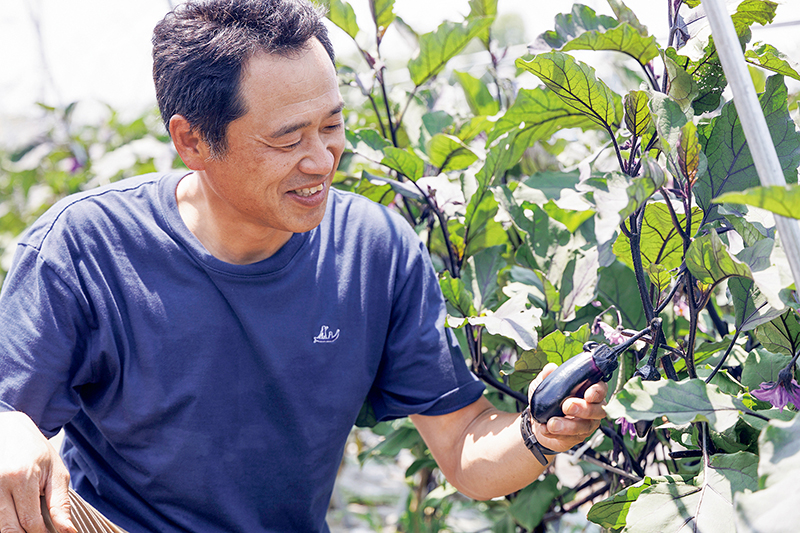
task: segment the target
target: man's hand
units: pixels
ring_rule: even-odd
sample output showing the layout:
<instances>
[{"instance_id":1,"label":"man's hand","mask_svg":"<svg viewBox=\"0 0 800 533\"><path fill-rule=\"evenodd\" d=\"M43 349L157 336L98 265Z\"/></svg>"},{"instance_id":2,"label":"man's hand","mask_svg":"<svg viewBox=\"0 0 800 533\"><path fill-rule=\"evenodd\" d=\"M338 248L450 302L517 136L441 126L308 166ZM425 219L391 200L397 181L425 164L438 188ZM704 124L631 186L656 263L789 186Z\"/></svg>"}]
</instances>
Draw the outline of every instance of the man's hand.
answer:
<instances>
[{"instance_id":1,"label":"man's hand","mask_svg":"<svg viewBox=\"0 0 800 533\"><path fill-rule=\"evenodd\" d=\"M28 416L20 412L1 412L0 417L0 532L5 533L47 533L40 502L42 494L57 533L77 533L70 519L70 505L68 496L69 474L56 451Z\"/></svg>"},{"instance_id":2,"label":"man's hand","mask_svg":"<svg viewBox=\"0 0 800 533\"><path fill-rule=\"evenodd\" d=\"M607 384L601 381L589 387L582 398L570 397L561 404L565 417L554 417L548 420L546 425L531 419L536 437L539 443L546 447L559 452L566 451L590 437L599 426L601 420L607 416L603 408L608 388ZM538 385L552 372L558 367L555 363L548 363L529 386L528 397L530 398Z\"/></svg>"}]
</instances>

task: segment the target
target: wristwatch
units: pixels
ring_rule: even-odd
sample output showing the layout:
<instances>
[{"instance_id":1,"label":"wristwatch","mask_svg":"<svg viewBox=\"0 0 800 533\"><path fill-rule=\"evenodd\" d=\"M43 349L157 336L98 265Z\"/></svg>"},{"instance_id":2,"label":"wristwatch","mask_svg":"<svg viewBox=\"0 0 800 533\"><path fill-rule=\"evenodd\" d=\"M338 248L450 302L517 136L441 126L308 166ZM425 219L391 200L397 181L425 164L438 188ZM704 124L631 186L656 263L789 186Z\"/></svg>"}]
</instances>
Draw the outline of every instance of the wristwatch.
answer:
<instances>
[{"instance_id":1,"label":"wristwatch","mask_svg":"<svg viewBox=\"0 0 800 533\"><path fill-rule=\"evenodd\" d=\"M522 413L520 427L523 440L526 446L540 463L545 467L548 463L548 459L544 456L549 455L555 455L559 453L548 448L540 444L537 440L532 428L531 419L530 407L527 407Z\"/></svg>"}]
</instances>

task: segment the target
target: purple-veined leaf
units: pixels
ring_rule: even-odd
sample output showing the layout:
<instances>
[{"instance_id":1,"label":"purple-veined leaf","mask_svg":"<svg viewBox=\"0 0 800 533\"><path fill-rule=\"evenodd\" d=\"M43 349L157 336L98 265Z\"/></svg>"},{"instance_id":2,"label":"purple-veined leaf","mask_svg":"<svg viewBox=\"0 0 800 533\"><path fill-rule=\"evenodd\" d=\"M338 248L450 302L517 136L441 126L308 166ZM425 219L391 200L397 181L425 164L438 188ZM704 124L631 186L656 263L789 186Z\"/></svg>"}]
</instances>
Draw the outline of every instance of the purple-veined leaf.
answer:
<instances>
[{"instance_id":1,"label":"purple-veined leaf","mask_svg":"<svg viewBox=\"0 0 800 533\"><path fill-rule=\"evenodd\" d=\"M781 315L786 310L773 308L753 280L742 277L733 277L728 280L728 288L732 294L735 312L735 325L737 330L741 332L749 331L762 324L768 322Z\"/></svg>"},{"instance_id":2,"label":"purple-veined leaf","mask_svg":"<svg viewBox=\"0 0 800 533\"><path fill-rule=\"evenodd\" d=\"M457 136L442 134L433 135L427 146L427 150L431 165L435 167L441 172L445 172L464 169L468 167L478 160L478 156L462 141Z\"/></svg>"},{"instance_id":3,"label":"purple-veined leaf","mask_svg":"<svg viewBox=\"0 0 800 533\"><path fill-rule=\"evenodd\" d=\"M723 194L712 200L713 203L727 203L742 204L761 208L782 216L790 218L800 219L800 187L796 184L788 184L784 186L777 185L752 187L739 192L730 192Z\"/></svg>"},{"instance_id":4,"label":"purple-veined leaf","mask_svg":"<svg viewBox=\"0 0 800 533\"><path fill-rule=\"evenodd\" d=\"M570 13L555 15L555 29L544 32L536 40L534 46L540 50L546 46L555 49L559 49L573 39L587 31L596 30L607 30L617 26L619 21L611 17L603 15L597 15L593 9L587 6L579 4L574 4Z\"/></svg>"},{"instance_id":5,"label":"purple-veined leaf","mask_svg":"<svg viewBox=\"0 0 800 533\"><path fill-rule=\"evenodd\" d=\"M602 51L617 51L630 56L642 65L646 65L649 61L658 56L658 50L655 37L644 35L628 23L623 23L618 26L605 30L588 30L565 44L559 51L587 50Z\"/></svg>"},{"instance_id":6,"label":"purple-veined leaf","mask_svg":"<svg viewBox=\"0 0 800 533\"><path fill-rule=\"evenodd\" d=\"M780 316L767 323L759 325L755 330L756 338L760 341L764 348L774 353L786 354L792 356L800 350L800 325L797 314L794 310L789 309Z\"/></svg>"},{"instance_id":7,"label":"purple-veined leaf","mask_svg":"<svg viewBox=\"0 0 800 533\"><path fill-rule=\"evenodd\" d=\"M646 269L651 263L660 265L666 270L673 271L680 267L683 260L683 240L674 225L668 208L665 203L654 202L646 205L642 226L640 248L642 264ZM631 269L633 269L632 251L628 237L620 233L613 247L614 254ZM699 210L694 207L692 219L692 235L699 229ZM680 225L685 228L685 215L677 212L676 216Z\"/></svg>"},{"instance_id":8,"label":"purple-veined leaf","mask_svg":"<svg viewBox=\"0 0 800 533\"><path fill-rule=\"evenodd\" d=\"M706 285L713 286L732 276L740 276L752 279L752 274L748 265L734 258L730 253L715 231L710 232L694 240L685 254L685 263L687 268L697 280Z\"/></svg>"},{"instance_id":9,"label":"purple-veined leaf","mask_svg":"<svg viewBox=\"0 0 800 533\"><path fill-rule=\"evenodd\" d=\"M624 112L624 119L626 127L631 134L638 137L642 137L648 130L652 128L652 122L648 105L650 99L646 91L630 91L624 98L623 102Z\"/></svg>"},{"instance_id":10,"label":"purple-veined leaf","mask_svg":"<svg viewBox=\"0 0 800 533\"><path fill-rule=\"evenodd\" d=\"M461 23L444 22L433 32L420 36L418 54L410 60L408 66L412 81L418 87L431 77L439 73L449 61L463 50L470 41L494 22L492 17L470 19Z\"/></svg>"},{"instance_id":11,"label":"purple-veined leaf","mask_svg":"<svg viewBox=\"0 0 800 533\"><path fill-rule=\"evenodd\" d=\"M584 63L577 61L569 55L561 52L550 52L537 55L531 60L517 59L516 65L534 74L551 90L555 92L565 103L585 115L605 129L615 130L622 121L622 108L621 97L615 93L603 82L596 77L594 69Z\"/></svg>"},{"instance_id":12,"label":"purple-veined leaf","mask_svg":"<svg viewBox=\"0 0 800 533\"><path fill-rule=\"evenodd\" d=\"M537 141L549 139L555 133L563 129L578 127L584 130L595 129L600 126L584 113L567 104L552 90L540 88L529 89L521 89L517 95L515 102L498 121L488 137L487 145L492 143L506 132L516 131L516 136L524 140L526 147L532 145Z\"/></svg>"},{"instance_id":13,"label":"purple-veined leaf","mask_svg":"<svg viewBox=\"0 0 800 533\"><path fill-rule=\"evenodd\" d=\"M723 431L735 424L744 405L741 400L721 392L716 385L709 385L698 379L692 379L676 382L671 380L643 381L639 376L627 382L622 389L605 407L606 412L611 419L625 417L629 420L655 420L665 416L674 424L678 425L705 420L717 431Z\"/></svg>"},{"instance_id":14,"label":"purple-veined leaf","mask_svg":"<svg viewBox=\"0 0 800 533\"><path fill-rule=\"evenodd\" d=\"M505 246L497 246L484 249L468 258L462 272L462 278L465 284L469 286L470 291L473 295L473 305L479 313L491 304L494 296L499 286L497 278L500 271L506 264L503 258Z\"/></svg>"},{"instance_id":15,"label":"purple-veined leaf","mask_svg":"<svg viewBox=\"0 0 800 533\"><path fill-rule=\"evenodd\" d=\"M704 211L707 220L712 217L716 207L712 200L726 192L741 191L759 185L759 178L736 111L732 102L728 102L723 107L721 114L712 120L709 126L702 129L701 136L705 138L703 149L708 159L708 173L697 181L693 190L698 203ZM790 182L797 182L797 169L800 162L800 136L787 110L787 90L781 76L773 76L767 79L765 92L758 97L786 179Z\"/></svg>"},{"instance_id":16,"label":"purple-veined leaf","mask_svg":"<svg viewBox=\"0 0 800 533\"><path fill-rule=\"evenodd\" d=\"M423 176L425 164L423 160L410 151L390 146L383 149L384 156L381 163L405 176L413 181L417 180Z\"/></svg>"},{"instance_id":17,"label":"purple-veined leaf","mask_svg":"<svg viewBox=\"0 0 800 533\"><path fill-rule=\"evenodd\" d=\"M702 177L707 171L707 159L701 148L696 127L693 122L688 122L682 127L678 142L674 149L675 153L670 157L670 161L675 161L678 173L681 178L693 185L698 178Z\"/></svg>"}]
</instances>

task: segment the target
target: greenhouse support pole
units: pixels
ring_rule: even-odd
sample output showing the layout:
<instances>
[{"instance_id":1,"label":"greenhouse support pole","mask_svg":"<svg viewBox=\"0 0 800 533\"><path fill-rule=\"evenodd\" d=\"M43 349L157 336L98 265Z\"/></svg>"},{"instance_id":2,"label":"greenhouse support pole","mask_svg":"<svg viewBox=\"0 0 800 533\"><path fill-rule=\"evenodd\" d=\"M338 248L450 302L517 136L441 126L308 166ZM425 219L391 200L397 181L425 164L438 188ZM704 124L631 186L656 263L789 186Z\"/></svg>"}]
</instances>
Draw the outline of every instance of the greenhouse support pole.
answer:
<instances>
[{"instance_id":1,"label":"greenhouse support pole","mask_svg":"<svg viewBox=\"0 0 800 533\"><path fill-rule=\"evenodd\" d=\"M725 0L702 0L723 69L733 94L733 100L762 186L786 185L784 175L762 111L755 90L732 20L728 13ZM791 269L796 288L800 289L800 221L775 214L777 229Z\"/></svg>"}]
</instances>

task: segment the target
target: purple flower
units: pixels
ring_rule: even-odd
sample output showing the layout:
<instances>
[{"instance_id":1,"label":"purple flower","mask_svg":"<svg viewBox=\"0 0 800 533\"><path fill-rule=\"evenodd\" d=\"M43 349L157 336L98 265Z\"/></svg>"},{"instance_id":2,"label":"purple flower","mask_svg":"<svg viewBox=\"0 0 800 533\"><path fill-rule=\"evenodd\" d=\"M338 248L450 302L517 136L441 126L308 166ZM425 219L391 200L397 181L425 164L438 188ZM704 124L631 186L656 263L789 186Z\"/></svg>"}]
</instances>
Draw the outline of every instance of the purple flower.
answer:
<instances>
[{"instance_id":1,"label":"purple flower","mask_svg":"<svg viewBox=\"0 0 800 533\"><path fill-rule=\"evenodd\" d=\"M792 403L796 408L800 408L800 386L792 377L791 366L783 369L779 372L778 381L773 381L763 382L758 390L751 391L751 395L760 400L769 402L775 407L779 408L782 412L788 403Z\"/></svg>"},{"instance_id":2,"label":"purple flower","mask_svg":"<svg viewBox=\"0 0 800 533\"><path fill-rule=\"evenodd\" d=\"M622 329L619 325L616 329L604 322L599 322L597 325L598 329L601 330L608 341L612 345L616 345L623 344L627 339L622 333Z\"/></svg>"},{"instance_id":3,"label":"purple flower","mask_svg":"<svg viewBox=\"0 0 800 533\"><path fill-rule=\"evenodd\" d=\"M631 440L634 440L636 436L635 424L629 421L625 417L620 417L614 422L619 425L620 425L620 429L623 435L628 432Z\"/></svg>"}]
</instances>

